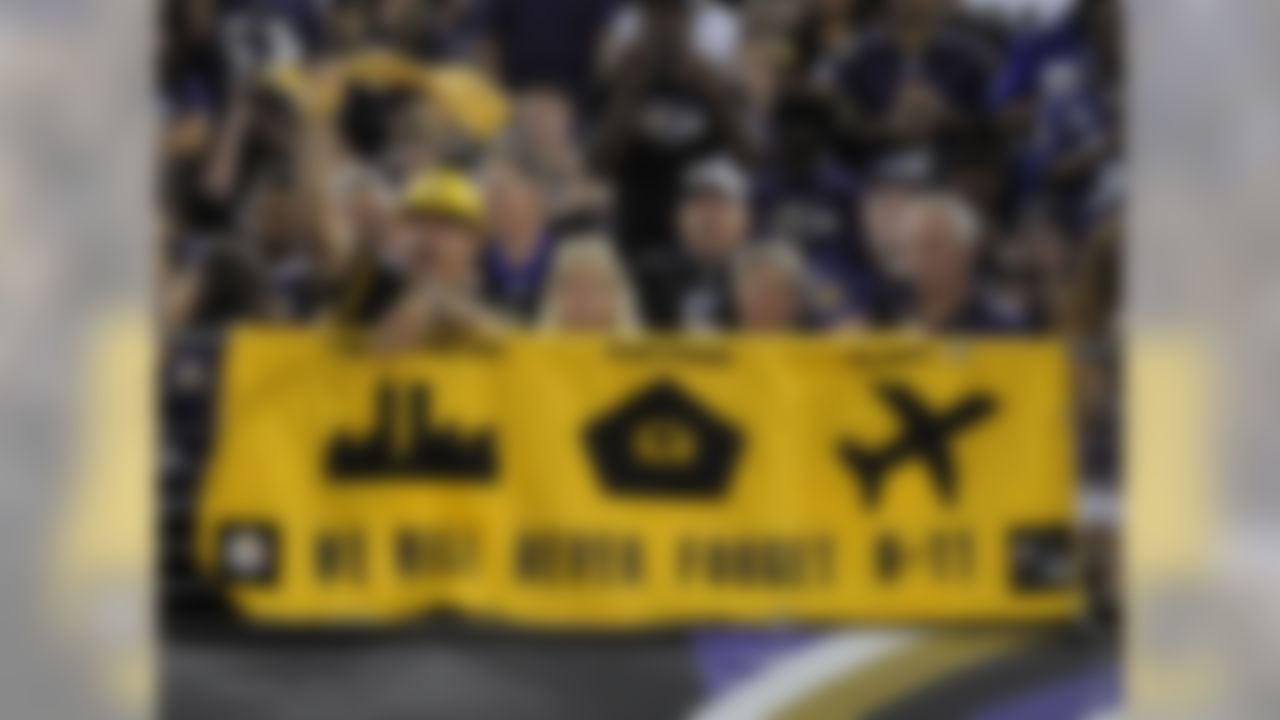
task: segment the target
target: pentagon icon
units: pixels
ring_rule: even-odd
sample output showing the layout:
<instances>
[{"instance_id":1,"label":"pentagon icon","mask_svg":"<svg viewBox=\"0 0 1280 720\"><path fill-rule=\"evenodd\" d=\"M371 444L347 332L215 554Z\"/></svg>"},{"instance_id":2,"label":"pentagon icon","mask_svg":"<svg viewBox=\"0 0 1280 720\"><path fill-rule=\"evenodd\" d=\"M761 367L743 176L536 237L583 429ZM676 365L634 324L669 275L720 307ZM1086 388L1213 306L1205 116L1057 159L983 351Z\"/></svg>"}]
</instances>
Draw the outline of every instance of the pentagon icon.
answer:
<instances>
[{"instance_id":1,"label":"pentagon icon","mask_svg":"<svg viewBox=\"0 0 1280 720\"><path fill-rule=\"evenodd\" d=\"M607 491L616 495L631 496L717 498L727 493L741 449L742 441L739 431L703 407L689 393L670 381L660 381L639 392L610 412L594 421L586 430L585 440L597 474Z\"/></svg>"}]
</instances>

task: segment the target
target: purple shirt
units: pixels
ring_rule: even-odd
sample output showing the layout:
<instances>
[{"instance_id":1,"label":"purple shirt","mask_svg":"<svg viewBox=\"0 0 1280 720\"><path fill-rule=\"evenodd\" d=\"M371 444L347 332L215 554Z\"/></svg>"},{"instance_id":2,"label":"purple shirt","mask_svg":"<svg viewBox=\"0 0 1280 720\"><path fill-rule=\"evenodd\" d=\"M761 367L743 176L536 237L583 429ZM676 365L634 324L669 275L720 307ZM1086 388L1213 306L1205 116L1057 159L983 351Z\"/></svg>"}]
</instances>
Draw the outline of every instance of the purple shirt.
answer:
<instances>
[{"instance_id":1,"label":"purple shirt","mask_svg":"<svg viewBox=\"0 0 1280 720\"><path fill-rule=\"evenodd\" d=\"M486 296L497 305L518 316L532 319L540 301L544 281L549 270L553 254L554 240L545 233L539 238L535 251L525 263L518 265L510 264L492 242L487 248L482 258Z\"/></svg>"}]
</instances>

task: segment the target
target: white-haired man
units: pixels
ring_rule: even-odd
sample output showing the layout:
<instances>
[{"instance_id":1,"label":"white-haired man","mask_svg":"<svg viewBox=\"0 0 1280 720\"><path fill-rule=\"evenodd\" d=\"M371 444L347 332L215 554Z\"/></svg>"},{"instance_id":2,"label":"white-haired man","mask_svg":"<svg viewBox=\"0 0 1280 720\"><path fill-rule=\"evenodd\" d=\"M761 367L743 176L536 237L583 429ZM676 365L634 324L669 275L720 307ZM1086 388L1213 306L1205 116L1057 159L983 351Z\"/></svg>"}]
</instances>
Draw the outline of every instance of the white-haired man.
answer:
<instances>
[{"instance_id":1,"label":"white-haired man","mask_svg":"<svg viewBox=\"0 0 1280 720\"><path fill-rule=\"evenodd\" d=\"M1003 305L984 292L981 286L977 265L981 248L982 226L974 210L966 201L951 193L927 194L914 202L905 221L904 232L910 255L907 276L910 298L905 324L940 333L1005 333L1026 331L1029 323L1016 308Z\"/></svg>"}]
</instances>

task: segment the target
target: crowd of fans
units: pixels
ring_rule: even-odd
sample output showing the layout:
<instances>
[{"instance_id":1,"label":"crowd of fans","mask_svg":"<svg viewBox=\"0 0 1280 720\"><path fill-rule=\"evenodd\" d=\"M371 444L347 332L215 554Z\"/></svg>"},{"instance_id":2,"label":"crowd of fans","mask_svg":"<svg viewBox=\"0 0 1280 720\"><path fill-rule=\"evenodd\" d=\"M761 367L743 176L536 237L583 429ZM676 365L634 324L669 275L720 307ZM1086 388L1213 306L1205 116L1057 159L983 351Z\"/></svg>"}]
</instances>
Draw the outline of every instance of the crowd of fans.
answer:
<instances>
[{"instance_id":1,"label":"crowd of fans","mask_svg":"<svg viewBox=\"0 0 1280 720\"><path fill-rule=\"evenodd\" d=\"M349 323L370 329L380 341L399 347L440 332L486 333L524 327L577 331L854 331L889 327L964 333L1062 332L1103 341L1111 330L1120 182L1120 59L1115 1L1081 0L1060 19L1034 24L976 11L960 0L173 0L164 6L160 76L164 105L162 253L165 321L171 331L217 328L234 321Z\"/></svg>"},{"instance_id":2,"label":"crowd of fans","mask_svg":"<svg viewBox=\"0 0 1280 720\"><path fill-rule=\"evenodd\" d=\"M169 338L214 333L233 322L328 323L366 330L378 348L408 348L433 337L513 332L864 332L885 329L967 334L1057 334L1073 340L1084 474L1109 486L1117 464L1115 327L1122 202L1120 0L1077 0L1056 17L1035 21L989 9L1029 4L945 0L170 0L163 4L159 80L163 105L161 239L163 319Z\"/></svg>"}]
</instances>

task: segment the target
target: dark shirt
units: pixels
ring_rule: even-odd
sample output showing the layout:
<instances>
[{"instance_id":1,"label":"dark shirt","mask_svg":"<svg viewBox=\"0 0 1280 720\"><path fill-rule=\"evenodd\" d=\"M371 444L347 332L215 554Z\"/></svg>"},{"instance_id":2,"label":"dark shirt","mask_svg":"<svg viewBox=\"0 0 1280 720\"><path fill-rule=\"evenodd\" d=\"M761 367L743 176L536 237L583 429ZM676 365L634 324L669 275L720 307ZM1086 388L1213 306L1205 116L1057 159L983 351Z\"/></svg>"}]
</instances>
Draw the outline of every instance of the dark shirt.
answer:
<instances>
[{"instance_id":1,"label":"dark shirt","mask_svg":"<svg viewBox=\"0 0 1280 720\"><path fill-rule=\"evenodd\" d=\"M231 70L216 34L195 40L172 37L160 57L160 82L168 114L175 116L190 112L195 112L215 116L225 105L231 82ZM176 35L176 30L170 32Z\"/></svg>"},{"instance_id":2,"label":"dark shirt","mask_svg":"<svg viewBox=\"0 0 1280 720\"><path fill-rule=\"evenodd\" d=\"M847 255L851 262L866 263L867 257L855 219L860 202L861 188L855 176L833 162L821 162L805 175L798 177L776 168L767 170L758 177L754 193L754 208L758 227L763 236L797 242L805 254L828 253Z\"/></svg>"},{"instance_id":3,"label":"dark shirt","mask_svg":"<svg viewBox=\"0 0 1280 720\"><path fill-rule=\"evenodd\" d=\"M693 327L727 327L731 321L732 301L727 267L700 265L679 251L673 250L648 257L635 267L636 283L647 326L659 330L674 330Z\"/></svg>"},{"instance_id":4,"label":"dark shirt","mask_svg":"<svg viewBox=\"0 0 1280 720\"><path fill-rule=\"evenodd\" d=\"M230 247L223 246L212 249L199 259L197 267L202 279L199 295L195 302L189 322L190 326L197 329L217 329L233 323L257 319L261 315L267 296L265 284L261 270L246 253Z\"/></svg>"},{"instance_id":5,"label":"dark shirt","mask_svg":"<svg viewBox=\"0 0 1280 720\"><path fill-rule=\"evenodd\" d=\"M682 176L689 167L721 150L727 141L717 123L712 100L676 81L655 82L637 108L613 174L616 196L616 234L624 254L632 263L645 254L659 253L674 249L670 239L675 237L674 216Z\"/></svg>"},{"instance_id":6,"label":"dark shirt","mask_svg":"<svg viewBox=\"0 0 1280 720\"><path fill-rule=\"evenodd\" d=\"M578 100L585 99L596 63L597 41L617 5L617 0L482 0L478 21L482 32L497 42L500 54L500 69L505 86L517 90L536 85L552 85L563 89Z\"/></svg>"},{"instance_id":7,"label":"dark shirt","mask_svg":"<svg viewBox=\"0 0 1280 720\"><path fill-rule=\"evenodd\" d=\"M811 298L817 317L825 324L833 324L848 320L859 320L878 327L891 325L902 317L908 294L905 288L883 275L870 264L851 263L846 256L824 253L813 253L808 257L812 287Z\"/></svg>"},{"instance_id":8,"label":"dark shirt","mask_svg":"<svg viewBox=\"0 0 1280 720\"><path fill-rule=\"evenodd\" d=\"M359 327L374 324L387 316L404 294L408 284L402 273L390 265L365 252L358 256L345 276L331 294L335 307L335 317L340 324Z\"/></svg>"},{"instance_id":9,"label":"dark shirt","mask_svg":"<svg viewBox=\"0 0 1280 720\"><path fill-rule=\"evenodd\" d=\"M325 293L313 262L306 254L300 252L289 254L263 263L267 297L267 310L270 317L277 320L299 322L313 317L321 308Z\"/></svg>"},{"instance_id":10,"label":"dark shirt","mask_svg":"<svg viewBox=\"0 0 1280 720\"><path fill-rule=\"evenodd\" d=\"M492 305L517 318L528 321L535 318L540 304L543 289L554 255L555 242L550 235L545 234L540 237L535 251L526 262L518 266L510 264L492 241L487 247L482 260L485 296Z\"/></svg>"},{"instance_id":11,"label":"dark shirt","mask_svg":"<svg viewBox=\"0 0 1280 720\"><path fill-rule=\"evenodd\" d=\"M986 107L991 74L991 65L986 46L979 38L959 27L947 26L940 30L918 58L904 52L885 30L869 31L836 70L837 83L846 100L852 103L856 114L876 119L884 119L894 107L899 93L909 81L918 80L927 84L944 99L952 112L967 120L975 120L983 116ZM954 129L942 133L928 144L936 163L945 163L950 157L964 152L974 139L971 127L963 131ZM911 149L873 145L864 149L872 162L883 161L895 151Z\"/></svg>"}]
</instances>

